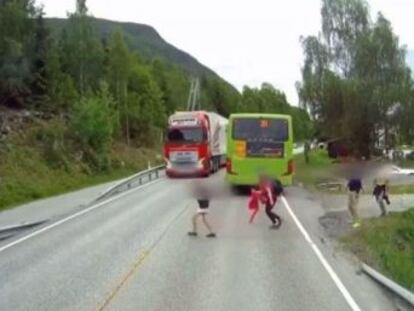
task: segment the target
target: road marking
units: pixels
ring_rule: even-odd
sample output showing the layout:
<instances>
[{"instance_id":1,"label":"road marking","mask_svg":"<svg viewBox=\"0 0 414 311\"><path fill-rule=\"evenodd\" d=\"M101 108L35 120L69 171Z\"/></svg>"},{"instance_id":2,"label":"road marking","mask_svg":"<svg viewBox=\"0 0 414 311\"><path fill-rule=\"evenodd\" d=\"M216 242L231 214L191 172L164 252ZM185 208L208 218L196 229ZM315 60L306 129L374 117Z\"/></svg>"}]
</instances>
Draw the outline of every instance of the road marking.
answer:
<instances>
[{"instance_id":1,"label":"road marking","mask_svg":"<svg viewBox=\"0 0 414 311\"><path fill-rule=\"evenodd\" d=\"M102 206L117 200L139 189L141 189L154 184L162 180L160 179L151 182L143 185L137 188L132 189L118 195L109 199L104 201L71 215L56 222L31 233L4 246L0 247L0 253L6 250L23 242L43 233L52 229L69 221L79 217L88 213Z\"/></svg>"},{"instance_id":2,"label":"road marking","mask_svg":"<svg viewBox=\"0 0 414 311\"><path fill-rule=\"evenodd\" d=\"M121 290L127 282L138 270L147 258L154 250L175 223L188 209L192 205L187 204L178 214L176 214L173 218L168 224L157 239L149 246L147 250L142 251L135 262L133 264L131 268L121 279L121 280L110 293L103 303L103 304L98 307L97 311L102 311L106 309L116 297Z\"/></svg>"},{"instance_id":3,"label":"road marking","mask_svg":"<svg viewBox=\"0 0 414 311\"><path fill-rule=\"evenodd\" d=\"M141 265L151 252L147 251L143 251L136 261L134 263L132 267L124 277L123 277L119 283L109 295L104 302L98 309L98 311L101 311L105 309L111 302L121 289L134 273Z\"/></svg>"},{"instance_id":4,"label":"road marking","mask_svg":"<svg viewBox=\"0 0 414 311\"><path fill-rule=\"evenodd\" d=\"M328 273L343 296L353 311L361 311L360 307L357 304L336 273L322 254L322 253L317 246L313 241L308 233L302 224L294 213L285 197L282 196L281 198L287 210L302 234L313 250L321 263Z\"/></svg>"}]
</instances>

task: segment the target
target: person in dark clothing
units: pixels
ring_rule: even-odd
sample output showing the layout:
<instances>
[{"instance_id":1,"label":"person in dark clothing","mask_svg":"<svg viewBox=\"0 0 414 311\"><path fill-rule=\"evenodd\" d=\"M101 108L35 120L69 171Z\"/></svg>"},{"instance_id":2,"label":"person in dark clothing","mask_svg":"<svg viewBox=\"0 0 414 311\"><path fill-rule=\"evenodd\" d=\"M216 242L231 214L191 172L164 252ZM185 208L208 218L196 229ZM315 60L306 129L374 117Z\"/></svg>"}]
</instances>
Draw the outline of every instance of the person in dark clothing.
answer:
<instances>
[{"instance_id":1,"label":"person in dark clothing","mask_svg":"<svg viewBox=\"0 0 414 311\"><path fill-rule=\"evenodd\" d=\"M381 178L376 178L374 181L374 189L373 194L380 208L381 212L381 216L386 216L387 212L387 210L385 204L386 203L390 206L390 202L388 194L389 187L389 183L388 179L379 177Z\"/></svg>"},{"instance_id":2,"label":"person in dark clothing","mask_svg":"<svg viewBox=\"0 0 414 311\"><path fill-rule=\"evenodd\" d=\"M275 229L279 228L282 222L280 216L273 212L273 209L277 201L277 197L274 192L273 189L273 181L269 178L262 176L260 179L259 186L261 193L262 193L261 198L262 203L265 205L265 210L266 214L271 221L272 223L271 229Z\"/></svg>"},{"instance_id":3,"label":"person in dark clothing","mask_svg":"<svg viewBox=\"0 0 414 311\"><path fill-rule=\"evenodd\" d=\"M358 210L359 196L362 189L362 184L361 179L357 178L350 178L347 185L348 191L348 207L350 212L353 219L353 227L359 227L360 225L360 220L358 214Z\"/></svg>"}]
</instances>

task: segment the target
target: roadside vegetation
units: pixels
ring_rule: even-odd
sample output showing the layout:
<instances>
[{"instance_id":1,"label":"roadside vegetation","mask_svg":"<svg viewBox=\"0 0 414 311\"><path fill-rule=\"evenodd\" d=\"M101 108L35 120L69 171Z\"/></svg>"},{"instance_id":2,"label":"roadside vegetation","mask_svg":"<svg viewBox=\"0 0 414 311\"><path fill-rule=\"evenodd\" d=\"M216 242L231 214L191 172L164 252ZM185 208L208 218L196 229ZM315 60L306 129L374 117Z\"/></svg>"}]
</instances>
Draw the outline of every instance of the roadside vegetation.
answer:
<instances>
[{"instance_id":1,"label":"roadside vegetation","mask_svg":"<svg viewBox=\"0 0 414 311\"><path fill-rule=\"evenodd\" d=\"M344 177L341 177L340 172L340 161L329 158L328 153L324 150L314 150L309 153L309 162L307 165L306 163L304 154L299 154L295 156L295 164L296 168L295 179L297 183L300 183L304 186L309 189L333 194L338 193L343 193L347 190L344 189L345 183ZM408 194L414 194L414 184L411 183L407 184L390 184L390 189L389 191L391 195ZM365 194L370 194L372 190L371 185L365 185Z\"/></svg>"},{"instance_id":2,"label":"roadside vegetation","mask_svg":"<svg viewBox=\"0 0 414 311\"><path fill-rule=\"evenodd\" d=\"M319 137L340 138L347 141L350 149L368 159L374 153L377 141L387 148L398 144L412 145L414 138L412 117L414 113L414 87L413 76L406 60L406 49L395 33L391 23L383 14L378 13L373 20L367 0L322 0L321 19L321 30L319 34L308 36L301 38L304 55L304 61L302 69L302 80L297 85L302 106L308 109L315 124L315 132Z\"/></svg>"},{"instance_id":3,"label":"roadside vegetation","mask_svg":"<svg viewBox=\"0 0 414 311\"><path fill-rule=\"evenodd\" d=\"M189 68L184 60L174 62L174 55L165 59L150 50L156 48L146 41L133 42L134 38L143 38L137 33L131 35L130 31L148 31L146 27L114 27L115 23L97 20L92 17L84 0L72 1L77 10L68 14L68 18L57 27L53 22L45 20L43 10L34 0L10 0L0 4L0 210L21 203L117 178L130 174L145 167L148 160L161 161L161 147L168 115L177 110L185 110L191 82L194 77L200 78L201 87L200 101L202 109L215 111L227 117L231 112L268 112L293 114L296 138L307 139L311 133L311 122L306 110L289 105L284 93L265 83L259 88L245 88L241 93L209 69L202 66ZM20 117L7 117L16 112L31 115L28 123L19 121ZM139 53L140 48L147 53Z\"/></svg>"},{"instance_id":4,"label":"roadside vegetation","mask_svg":"<svg viewBox=\"0 0 414 311\"><path fill-rule=\"evenodd\" d=\"M102 160L92 152L87 156L91 161L96 162L96 166L84 160L85 155L76 142L70 136L63 125L54 121L46 122L40 121L26 129L23 134L15 135L0 151L0 211L27 202L47 197L122 178L132 174L147 167L148 163L152 165L160 164L158 148L139 148L131 147L122 142L113 143L108 158L103 159L107 165L106 169L98 169Z\"/></svg>"},{"instance_id":5,"label":"roadside vegetation","mask_svg":"<svg viewBox=\"0 0 414 311\"><path fill-rule=\"evenodd\" d=\"M364 220L361 227L343 239L346 246L356 254L359 259L381 271L386 275L409 289L414 290L414 208L402 213L392 213L388 216L383 218Z\"/></svg>"},{"instance_id":6,"label":"roadside vegetation","mask_svg":"<svg viewBox=\"0 0 414 311\"><path fill-rule=\"evenodd\" d=\"M397 162L396 164L400 167L405 168L414 168L414 160L408 159L403 159L398 161ZM413 149L414 151L414 148Z\"/></svg>"},{"instance_id":7,"label":"roadside vegetation","mask_svg":"<svg viewBox=\"0 0 414 311\"><path fill-rule=\"evenodd\" d=\"M394 195L403 194L414 194L414 184L409 184L395 185L391 184L390 187L390 191L389 189L390 194L396 194Z\"/></svg>"}]
</instances>

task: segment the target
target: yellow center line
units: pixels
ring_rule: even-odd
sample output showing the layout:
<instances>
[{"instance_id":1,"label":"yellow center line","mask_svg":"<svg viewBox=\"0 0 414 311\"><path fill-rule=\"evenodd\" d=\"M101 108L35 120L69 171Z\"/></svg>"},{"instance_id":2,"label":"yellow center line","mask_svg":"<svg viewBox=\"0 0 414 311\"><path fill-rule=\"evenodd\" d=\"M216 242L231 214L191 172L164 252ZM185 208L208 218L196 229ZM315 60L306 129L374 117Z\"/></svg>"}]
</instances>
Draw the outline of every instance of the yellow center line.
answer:
<instances>
[{"instance_id":1,"label":"yellow center line","mask_svg":"<svg viewBox=\"0 0 414 311\"><path fill-rule=\"evenodd\" d=\"M133 264L131 268L122 278L117 284L116 286L110 293L103 303L97 309L97 311L104 311L117 295L130 278L131 278L144 262L155 248L175 222L179 219L181 215L183 215L185 211L189 208L190 204L187 204L182 210L181 212L177 214L174 218L167 226L158 239L153 243L149 249L141 252L138 257Z\"/></svg>"},{"instance_id":2,"label":"yellow center line","mask_svg":"<svg viewBox=\"0 0 414 311\"><path fill-rule=\"evenodd\" d=\"M104 302L97 310L99 311L103 311L110 303L113 299L118 293L124 285L141 265L144 261L149 255L151 251L143 251L136 261L134 263L132 267L128 273L124 276L115 288L109 295Z\"/></svg>"}]
</instances>

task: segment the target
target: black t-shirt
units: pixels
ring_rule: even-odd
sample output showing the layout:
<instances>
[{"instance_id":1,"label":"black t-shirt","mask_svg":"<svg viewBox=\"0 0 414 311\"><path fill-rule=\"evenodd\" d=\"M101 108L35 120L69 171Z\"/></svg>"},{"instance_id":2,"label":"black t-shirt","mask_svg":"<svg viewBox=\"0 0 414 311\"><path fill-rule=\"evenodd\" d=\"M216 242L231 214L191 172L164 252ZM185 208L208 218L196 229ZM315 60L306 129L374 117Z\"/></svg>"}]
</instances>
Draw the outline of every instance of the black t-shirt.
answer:
<instances>
[{"instance_id":1,"label":"black t-shirt","mask_svg":"<svg viewBox=\"0 0 414 311\"><path fill-rule=\"evenodd\" d=\"M360 192L362 188L362 184L360 179L350 179L348 183L348 187L350 191L359 193Z\"/></svg>"},{"instance_id":2,"label":"black t-shirt","mask_svg":"<svg viewBox=\"0 0 414 311\"><path fill-rule=\"evenodd\" d=\"M198 199L197 202L198 200L199 208L202 209L208 209L209 207L209 200L207 199Z\"/></svg>"}]
</instances>

